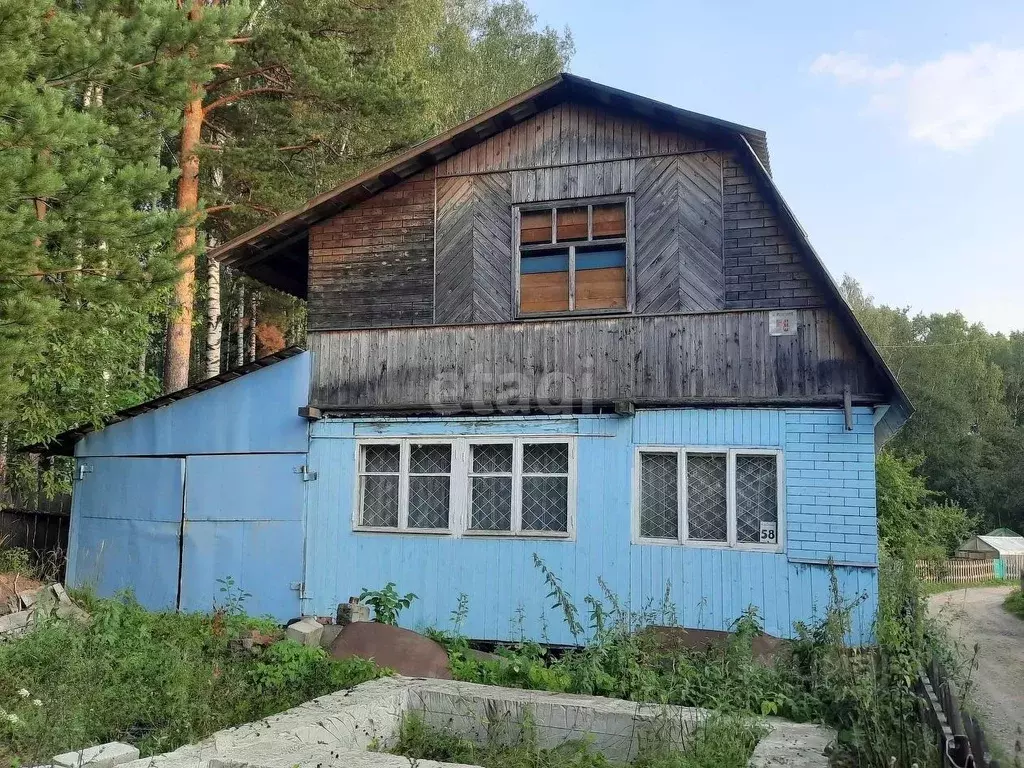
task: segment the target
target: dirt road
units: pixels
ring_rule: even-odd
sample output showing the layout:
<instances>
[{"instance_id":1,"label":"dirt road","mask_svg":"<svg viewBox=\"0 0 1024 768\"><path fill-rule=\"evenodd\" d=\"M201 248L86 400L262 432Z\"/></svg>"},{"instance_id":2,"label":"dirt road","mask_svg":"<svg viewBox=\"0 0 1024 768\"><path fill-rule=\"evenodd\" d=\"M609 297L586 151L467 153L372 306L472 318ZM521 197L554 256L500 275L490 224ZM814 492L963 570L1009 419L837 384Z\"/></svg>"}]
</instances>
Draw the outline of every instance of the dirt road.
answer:
<instances>
[{"instance_id":1,"label":"dirt road","mask_svg":"<svg viewBox=\"0 0 1024 768\"><path fill-rule=\"evenodd\" d=\"M929 597L929 612L948 627L950 637L961 643L971 652L975 643L979 644L978 668L974 673L975 681L972 702L974 710L980 714L989 740L1002 747L1012 767L1015 750L1024 744L1024 621L1005 611L1001 604L1012 589L1008 587L962 589ZM1024 754L1020 758L1024 765Z\"/></svg>"}]
</instances>

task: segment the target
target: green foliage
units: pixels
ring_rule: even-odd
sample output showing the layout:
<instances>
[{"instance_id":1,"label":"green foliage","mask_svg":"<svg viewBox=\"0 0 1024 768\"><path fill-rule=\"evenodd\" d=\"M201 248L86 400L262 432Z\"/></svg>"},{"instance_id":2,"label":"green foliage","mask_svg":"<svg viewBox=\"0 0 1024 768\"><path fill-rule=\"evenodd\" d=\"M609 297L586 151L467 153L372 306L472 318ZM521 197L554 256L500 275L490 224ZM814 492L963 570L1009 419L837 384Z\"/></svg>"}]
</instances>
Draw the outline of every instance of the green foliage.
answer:
<instances>
[{"instance_id":1,"label":"green foliage","mask_svg":"<svg viewBox=\"0 0 1024 768\"><path fill-rule=\"evenodd\" d=\"M1007 597L1003 604L1005 609L1009 612L1024 620L1024 590L1016 589Z\"/></svg>"},{"instance_id":2,"label":"green foliage","mask_svg":"<svg viewBox=\"0 0 1024 768\"><path fill-rule=\"evenodd\" d=\"M748 718L775 715L799 721L825 721L840 730L839 764L890 767L925 763L932 742L919 725L913 686L918 667L935 648L925 631L916 572L911 561L896 561L886 557L881 567L880 602L875 628L879 646L869 650L847 646L852 612L859 610L865 595L845 602L833 573L831 600L823 615L812 623L797 625L798 639L778 652L773 664L754 657L754 641L762 632L757 611L752 607L735 621L727 641L698 651L671 640L674 627L656 627L675 612L668 584L660 605L650 605L631 613L603 583L601 597L586 596L592 630L583 646L557 654L535 643L523 642L496 649L496 659L472 653L465 638L452 631L431 633L448 648L453 676L459 680L511 687L613 697L636 701L709 708L721 714ZM544 567L541 571L550 588L554 574ZM468 606L460 599L458 613L463 619ZM563 590L556 603L569 599Z\"/></svg>"},{"instance_id":3,"label":"green foliage","mask_svg":"<svg viewBox=\"0 0 1024 768\"><path fill-rule=\"evenodd\" d=\"M4 547L0 542L0 573L31 575L34 570L32 563L32 555L27 549L14 547Z\"/></svg>"},{"instance_id":4,"label":"green foliage","mask_svg":"<svg viewBox=\"0 0 1024 768\"><path fill-rule=\"evenodd\" d=\"M487 768L612 768L613 764L585 740L570 741L548 750L538 746L535 729L529 721L502 731L513 731L482 745L476 744L452 732L428 726L418 716L405 716L402 722L397 743L391 752L416 760L429 760L477 765ZM692 742L682 749L667 745L655 734L644 740L640 753L628 765L632 768L743 768L747 763L758 741L764 734L764 729L751 719L732 716L715 716L702 721L693 735Z\"/></svg>"},{"instance_id":5,"label":"green foliage","mask_svg":"<svg viewBox=\"0 0 1024 768\"><path fill-rule=\"evenodd\" d=\"M887 450L878 455L876 463L878 523L880 540L889 553L899 558L909 555L921 559L933 558L940 559L952 556L957 547L967 539L975 528L977 521L962 508L952 503L935 503L939 495L926 487L926 479L915 471L922 462L922 458L900 458Z\"/></svg>"},{"instance_id":6,"label":"green foliage","mask_svg":"<svg viewBox=\"0 0 1024 768\"><path fill-rule=\"evenodd\" d=\"M93 617L89 626L53 619L19 640L0 645L0 706L23 722L0 732L0 761L24 765L43 764L56 754L91 744L117 740L135 743L145 755L160 753L200 739L221 728L255 720L323 694L376 677L381 672L368 661L339 662L328 659L322 651L282 642L254 654L231 649L230 640L255 626L266 630L266 624L239 617L226 622L219 616L148 613L131 599L97 600L85 594L82 602ZM29 691L28 698L17 695L19 690Z\"/></svg>"},{"instance_id":7,"label":"green foliage","mask_svg":"<svg viewBox=\"0 0 1024 768\"><path fill-rule=\"evenodd\" d=\"M408 593L401 597L396 590L394 582L388 582L381 590L369 590L364 587L360 594L359 599L372 607L374 611L374 620L379 623L397 625L399 616L402 611L410 606L417 597L414 593Z\"/></svg>"},{"instance_id":8,"label":"green foliage","mask_svg":"<svg viewBox=\"0 0 1024 768\"><path fill-rule=\"evenodd\" d=\"M913 402L917 411L888 447L896 457L914 459L915 468L929 487L942 495L931 500L934 504L945 498L981 520L985 530L1004 525L1019 529L1024 521L1024 495L1021 491L1024 461L1024 333L989 334L981 324L968 322L960 313L911 315L909 309L876 304L853 278L845 276L842 288L846 298Z\"/></svg>"}]
</instances>

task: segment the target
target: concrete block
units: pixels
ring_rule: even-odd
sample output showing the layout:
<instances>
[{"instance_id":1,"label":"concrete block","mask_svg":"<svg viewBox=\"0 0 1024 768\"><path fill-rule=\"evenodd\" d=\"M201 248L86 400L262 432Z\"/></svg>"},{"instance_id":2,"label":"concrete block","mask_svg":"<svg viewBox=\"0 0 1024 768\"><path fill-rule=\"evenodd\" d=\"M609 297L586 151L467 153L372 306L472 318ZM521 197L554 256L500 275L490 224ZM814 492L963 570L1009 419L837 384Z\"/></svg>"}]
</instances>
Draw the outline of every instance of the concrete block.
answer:
<instances>
[{"instance_id":1,"label":"concrete block","mask_svg":"<svg viewBox=\"0 0 1024 768\"><path fill-rule=\"evenodd\" d=\"M139 759L140 752L136 747L118 742L113 742L59 755L53 757L53 765L58 768L110 768Z\"/></svg>"},{"instance_id":2,"label":"concrete block","mask_svg":"<svg viewBox=\"0 0 1024 768\"><path fill-rule=\"evenodd\" d=\"M286 632L286 638L296 641L305 646L315 647L319 645L323 632L323 625L311 618L303 618L287 627Z\"/></svg>"},{"instance_id":3,"label":"concrete block","mask_svg":"<svg viewBox=\"0 0 1024 768\"><path fill-rule=\"evenodd\" d=\"M825 726L810 724L799 724L773 718L768 719L771 730L756 746L753 754L748 763L748 768L771 768L775 766L786 766L790 768L827 768L830 764L830 756L835 746L837 735L836 731Z\"/></svg>"},{"instance_id":4,"label":"concrete block","mask_svg":"<svg viewBox=\"0 0 1024 768\"><path fill-rule=\"evenodd\" d=\"M31 623L33 616L33 612L29 610L25 610L0 617L0 635L5 635L10 634L14 635L19 634Z\"/></svg>"},{"instance_id":5,"label":"concrete block","mask_svg":"<svg viewBox=\"0 0 1024 768\"><path fill-rule=\"evenodd\" d=\"M370 621L370 606L358 602L353 598L347 603L339 603L336 618L339 625L344 626L351 623Z\"/></svg>"},{"instance_id":6,"label":"concrete block","mask_svg":"<svg viewBox=\"0 0 1024 768\"><path fill-rule=\"evenodd\" d=\"M40 587L35 589L19 592L17 596L21 603L21 606L26 609L30 608L37 602L39 595L46 587Z\"/></svg>"},{"instance_id":7,"label":"concrete block","mask_svg":"<svg viewBox=\"0 0 1024 768\"><path fill-rule=\"evenodd\" d=\"M335 624L323 625L323 632L320 641L320 646L326 650L330 650L330 647L344 628L345 627Z\"/></svg>"}]
</instances>

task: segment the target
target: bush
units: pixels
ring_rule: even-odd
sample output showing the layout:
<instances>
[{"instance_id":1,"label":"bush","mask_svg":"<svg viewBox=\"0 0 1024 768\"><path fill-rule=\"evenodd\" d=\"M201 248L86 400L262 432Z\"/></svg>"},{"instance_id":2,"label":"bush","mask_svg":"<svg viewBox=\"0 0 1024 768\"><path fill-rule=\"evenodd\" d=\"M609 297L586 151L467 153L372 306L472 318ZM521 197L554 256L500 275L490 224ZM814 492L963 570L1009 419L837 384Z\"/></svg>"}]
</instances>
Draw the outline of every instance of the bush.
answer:
<instances>
[{"instance_id":1,"label":"bush","mask_svg":"<svg viewBox=\"0 0 1024 768\"><path fill-rule=\"evenodd\" d=\"M1004 602L1004 608L1011 613L1023 619L1024 619L1024 590L1016 589L1008 596Z\"/></svg>"},{"instance_id":2,"label":"bush","mask_svg":"<svg viewBox=\"0 0 1024 768\"><path fill-rule=\"evenodd\" d=\"M370 662L335 662L320 651L285 642L255 653L230 650L230 640L255 627L265 632L276 627L241 615L148 613L132 599L96 600L86 596L83 600L93 619L88 626L57 620L49 621L19 640L0 645L0 709L18 719L0 732L0 761L16 764L44 764L55 754L117 739L137 745L144 756L159 753L200 740L218 729L262 718L315 697L380 675Z\"/></svg>"}]
</instances>

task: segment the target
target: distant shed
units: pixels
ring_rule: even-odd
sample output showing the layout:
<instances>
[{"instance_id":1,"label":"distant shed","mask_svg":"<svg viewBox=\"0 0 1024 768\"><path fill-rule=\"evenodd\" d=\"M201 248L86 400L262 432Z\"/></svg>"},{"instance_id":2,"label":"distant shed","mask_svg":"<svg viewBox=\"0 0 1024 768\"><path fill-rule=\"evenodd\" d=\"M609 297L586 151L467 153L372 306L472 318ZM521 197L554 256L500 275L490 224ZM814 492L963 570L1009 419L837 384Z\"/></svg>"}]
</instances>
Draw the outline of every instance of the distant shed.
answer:
<instances>
[{"instance_id":1,"label":"distant shed","mask_svg":"<svg viewBox=\"0 0 1024 768\"><path fill-rule=\"evenodd\" d=\"M1003 558L1009 556L1024 555L1024 538L1008 529L1003 528L986 535L976 535L964 543L956 552L956 557L961 558L982 560Z\"/></svg>"}]
</instances>

